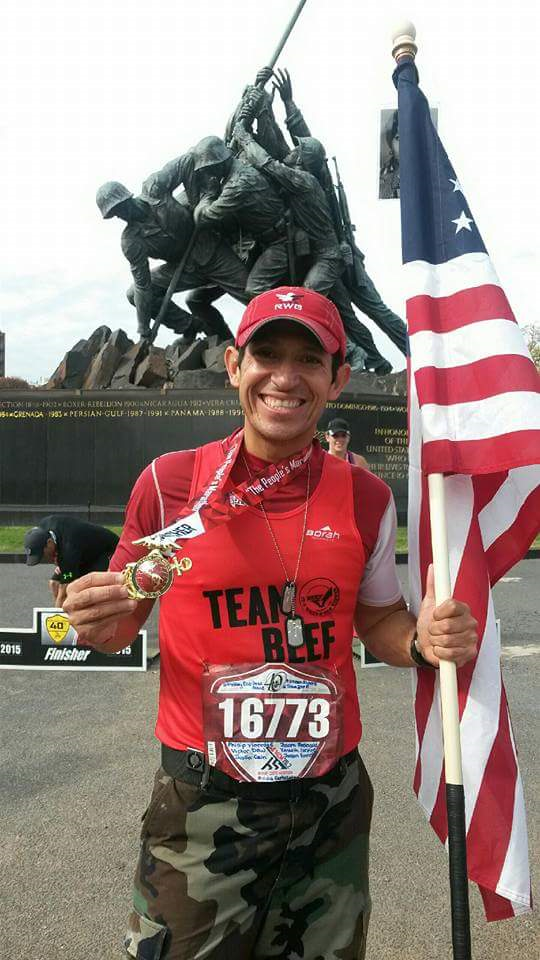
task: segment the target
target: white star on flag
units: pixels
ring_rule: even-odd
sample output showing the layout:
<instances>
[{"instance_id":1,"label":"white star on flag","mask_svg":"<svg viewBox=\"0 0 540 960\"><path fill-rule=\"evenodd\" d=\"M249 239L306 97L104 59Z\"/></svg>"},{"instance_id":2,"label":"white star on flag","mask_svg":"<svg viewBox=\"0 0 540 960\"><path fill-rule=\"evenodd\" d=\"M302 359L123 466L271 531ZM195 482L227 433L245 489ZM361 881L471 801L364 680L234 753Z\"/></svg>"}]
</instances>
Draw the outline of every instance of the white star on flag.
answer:
<instances>
[{"instance_id":1,"label":"white star on flag","mask_svg":"<svg viewBox=\"0 0 540 960\"><path fill-rule=\"evenodd\" d=\"M451 220L456 224L456 236L462 229L466 229L472 232L470 224L474 222L472 219L466 216L465 211L462 211L459 218Z\"/></svg>"},{"instance_id":2,"label":"white star on flag","mask_svg":"<svg viewBox=\"0 0 540 960\"><path fill-rule=\"evenodd\" d=\"M457 178L455 179L449 178L449 182L453 183L454 184L454 188L453 192L463 192L461 185L458 179Z\"/></svg>"}]
</instances>

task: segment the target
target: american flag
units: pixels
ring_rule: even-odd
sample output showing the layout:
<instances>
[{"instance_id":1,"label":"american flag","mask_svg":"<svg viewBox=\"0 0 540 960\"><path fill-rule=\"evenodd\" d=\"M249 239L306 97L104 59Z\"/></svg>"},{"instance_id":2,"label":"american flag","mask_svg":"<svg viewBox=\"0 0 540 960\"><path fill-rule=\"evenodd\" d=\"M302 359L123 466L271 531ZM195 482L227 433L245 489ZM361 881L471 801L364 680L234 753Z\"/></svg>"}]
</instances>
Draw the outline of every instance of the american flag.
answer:
<instances>
[{"instance_id":1,"label":"american flag","mask_svg":"<svg viewBox=\"0 0 540 960\"><path fill-rule=\"evenodd\" d=\"M540 415L539 378L457 178L432 123L427 100L419 88L417 71L411 58L400 61L393 77L398 90L399 113L402 243L406 287L409 342L409 576L412 610L418 612L431 554L427 474L444 473L452 595L468 604L478 622L479 650L476 660L457 671L462 752L469 878L479 885L488 921L527 912L531 906L527 836L523 793L515 745L500 668L500 647L490 587L525 554L540 526ZM448 840L439 681L436 671L417 669L414 684L417 755L413 789L442 843Z\"/></svg>"}]
</instances>

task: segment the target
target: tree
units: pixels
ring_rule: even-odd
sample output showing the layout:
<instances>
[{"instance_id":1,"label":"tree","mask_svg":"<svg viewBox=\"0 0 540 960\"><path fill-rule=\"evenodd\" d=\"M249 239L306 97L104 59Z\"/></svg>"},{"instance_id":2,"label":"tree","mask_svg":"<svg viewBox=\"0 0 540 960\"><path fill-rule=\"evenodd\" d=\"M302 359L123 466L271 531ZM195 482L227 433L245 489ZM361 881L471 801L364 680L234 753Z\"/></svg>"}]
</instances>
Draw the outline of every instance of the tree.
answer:
<instances>
[{"instance_id":1,"label":"tree","mask_svg":"<svg viewBox=\"0 0 540 960\"><path fill-rule=\"evenodd\" d=\"M532 324L525 327L524 330L527 340L527 346L537 369L540 373L540 325Z\"/></svg>"},{"instance_id":2,"label":"tree","mask_svg":"<svg viewBox=\"0 0 540 960\"><path fill-rule=\"evenodd\" d=\"M0 390L30 390L34 389L32 385L22 378L9 376L0 377Z\"/></svg>"}]
</instances>

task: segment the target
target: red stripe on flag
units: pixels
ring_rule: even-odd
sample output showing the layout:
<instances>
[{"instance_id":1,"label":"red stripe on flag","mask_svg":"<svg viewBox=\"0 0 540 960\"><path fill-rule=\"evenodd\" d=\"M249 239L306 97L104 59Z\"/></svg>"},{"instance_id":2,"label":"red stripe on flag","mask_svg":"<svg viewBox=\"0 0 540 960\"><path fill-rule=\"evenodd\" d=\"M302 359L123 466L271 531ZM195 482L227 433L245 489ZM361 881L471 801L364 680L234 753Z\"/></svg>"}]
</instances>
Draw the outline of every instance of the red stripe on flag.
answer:
<instances>
[{"instance_id":1,"label":"red stripe on flag","mask_svg":"<svg viewBox=\"0 0 540 960\"><path fill-rule=\"evenodd\" d=\"M491 501L498 491L500 487L504 484L508 476L508 471L490 474L474 477L473 482L475 510L479 514L483 508Z\"/></svg>"},{"instance_id":2,"label":"red stripe on flag","mask_svg":"<svg viewBox=\"0 0 540 960\"><path fill-rule=\"evenodd\" d=\"M450 405L478 401L504 393L528 391L533 392L540 392L540 379L534 365L528 357L514 354L485 357L468 364L455 367L438 368L433 366L422 367L414 374L420 407L426 404Z\"/></svg>"},{"instance_id":3,"label":"red stripe on flag","mask_svg":"<svg viewBox=\"0 0 540 960\"><path fill-rule=\"evenodd\" d=\"M448 822L447 817L446 794L444 771L443 772L439 784L437 795L429 822L442 843L445 843L448 835Z\"/></svg>"},{"instance_id":4,"label":"red stripe on flag","mask_svg":"<svg viewBox=\"0 0 540 960\"><path fill-rule=\"evenodd\" d=\"M445 297L433 297L422 295L410 298L407 302L407 319L409 336L422 331L437 333L449 332L479 321L494 319L505 319L516 322L515 318L506 296L500 286L489 284L466 289Z\"/></svg>"},{"instance_id":5,"label":"red stripe on flag","mask_svg":"<svg viewBox=\"0 0 540 960\"><path fill-rule=\"evenodd\" d=\"M490 575L491 584L494 584L521 559L536 536L540 525L540 485L527 497L510 527L494 541L486 552L486 558Z\"/></svg>"},{"instance_id":6,"label":"red stripe on flag","mask_svg":"<svg viewBox=\"0 0 540 960\"><path fill-rule=\"evenodd\" d=\"M480 885L478 886L483 900L486 917L487 921L495 921L499 920L510 919L516 916L516 914L511 901Z\"/></svg>"},{"instance_id":7,"label":"red stripe on flag","mask_svg":"<svg viewBox=\"0 0 540 960\"><path fill-rule=\"evenodd\" d=\"M540 445L540 430L521 430L488 438L462 441L445 439L425 442L422 451L422 469L426 474L435 473L486 474L528 465L537 462Z\"/></svg>"},{"instance_id":8,"label":"red stripe on flag","mask_svg":"<svg viewBox=\"0 0 540 960\"><path fill-rule=\"evenodd\" d=\"M477 622L478 650L476 658L457 670L459 715L461 721L466 704L479 652L485 640L486 623L489 600L489 580L477 514L473 514L452 594L455 599L468 605Z\"/></svg>"},{"instance_id":9,"label":"red stripe on flag","mask_svg":"<svg viewBox=\"0 0 540 960\"><path fill-rule=\"evenodd\" d=\"M498 731L485 770L467 835L467 857L469 878L491 890L496 889L506 858L512 830L517 768L510 732L506 695L503 687L501 693Z\"/></svg>"},{"instance_id":10,"label":"red stripe on flag","mask_svg":"<svg viewBox=\"0 0 540 960\"><path fill-rule=\"evenodd\" d=\"M421 669L417 671L417 685L414 706L416 727L419 744L417 759L413 783L413 788L417 795L421 783L422 773L422 743L433 700L435 684L435 672L427 669Z\"/></svg>"}]
</instances>

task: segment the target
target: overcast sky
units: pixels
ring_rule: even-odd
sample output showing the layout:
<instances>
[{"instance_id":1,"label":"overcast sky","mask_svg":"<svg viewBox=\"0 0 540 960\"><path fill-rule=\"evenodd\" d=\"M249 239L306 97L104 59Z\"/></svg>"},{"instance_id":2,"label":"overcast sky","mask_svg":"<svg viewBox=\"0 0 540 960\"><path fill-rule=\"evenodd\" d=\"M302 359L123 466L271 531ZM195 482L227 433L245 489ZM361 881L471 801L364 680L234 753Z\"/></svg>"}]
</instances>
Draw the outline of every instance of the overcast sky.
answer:
<instances>
[{"instance_id":1,"label":"overcast sky","mask_svg":"<svg viewBox=\"0 0 540 960\"><path fill-rule=\"evenodd\" d=\"M295 5L295 0L204 0L200 3L183 0L18 0L2 12L3 53L0 68L3 183L2 200L3 248L0 266L0 328L6 331L7 372L35 382L50 375L68 348L102 324L135 333L135 311L124 298L131 275L119 247L121 222L100 220L94 192L104 180L119 179L138 192L143 178L208 134L220 134L245 85L269 58ZM432 105L439 107L439 131L520 324L539 322L539 245L540 213L538 103L538 39L540 23L537 0L522 0L501 10L499 0L456 0L451 4L428 0L374 2L370 0L309 0L279 63L292 71L294 95L314 133L339 160L367 269L388 304L404 315L398 201L378 201L378 110L396 105L392 76L391 37L394 24L406 17L416 22L421 85ZM379 347L400 369L404 362L389 341L372 327ZM220 302L236 327L240 307L227 298ZM164 328L157 341L164 346L173 336Z\"/></svg>"}]
</instances>

